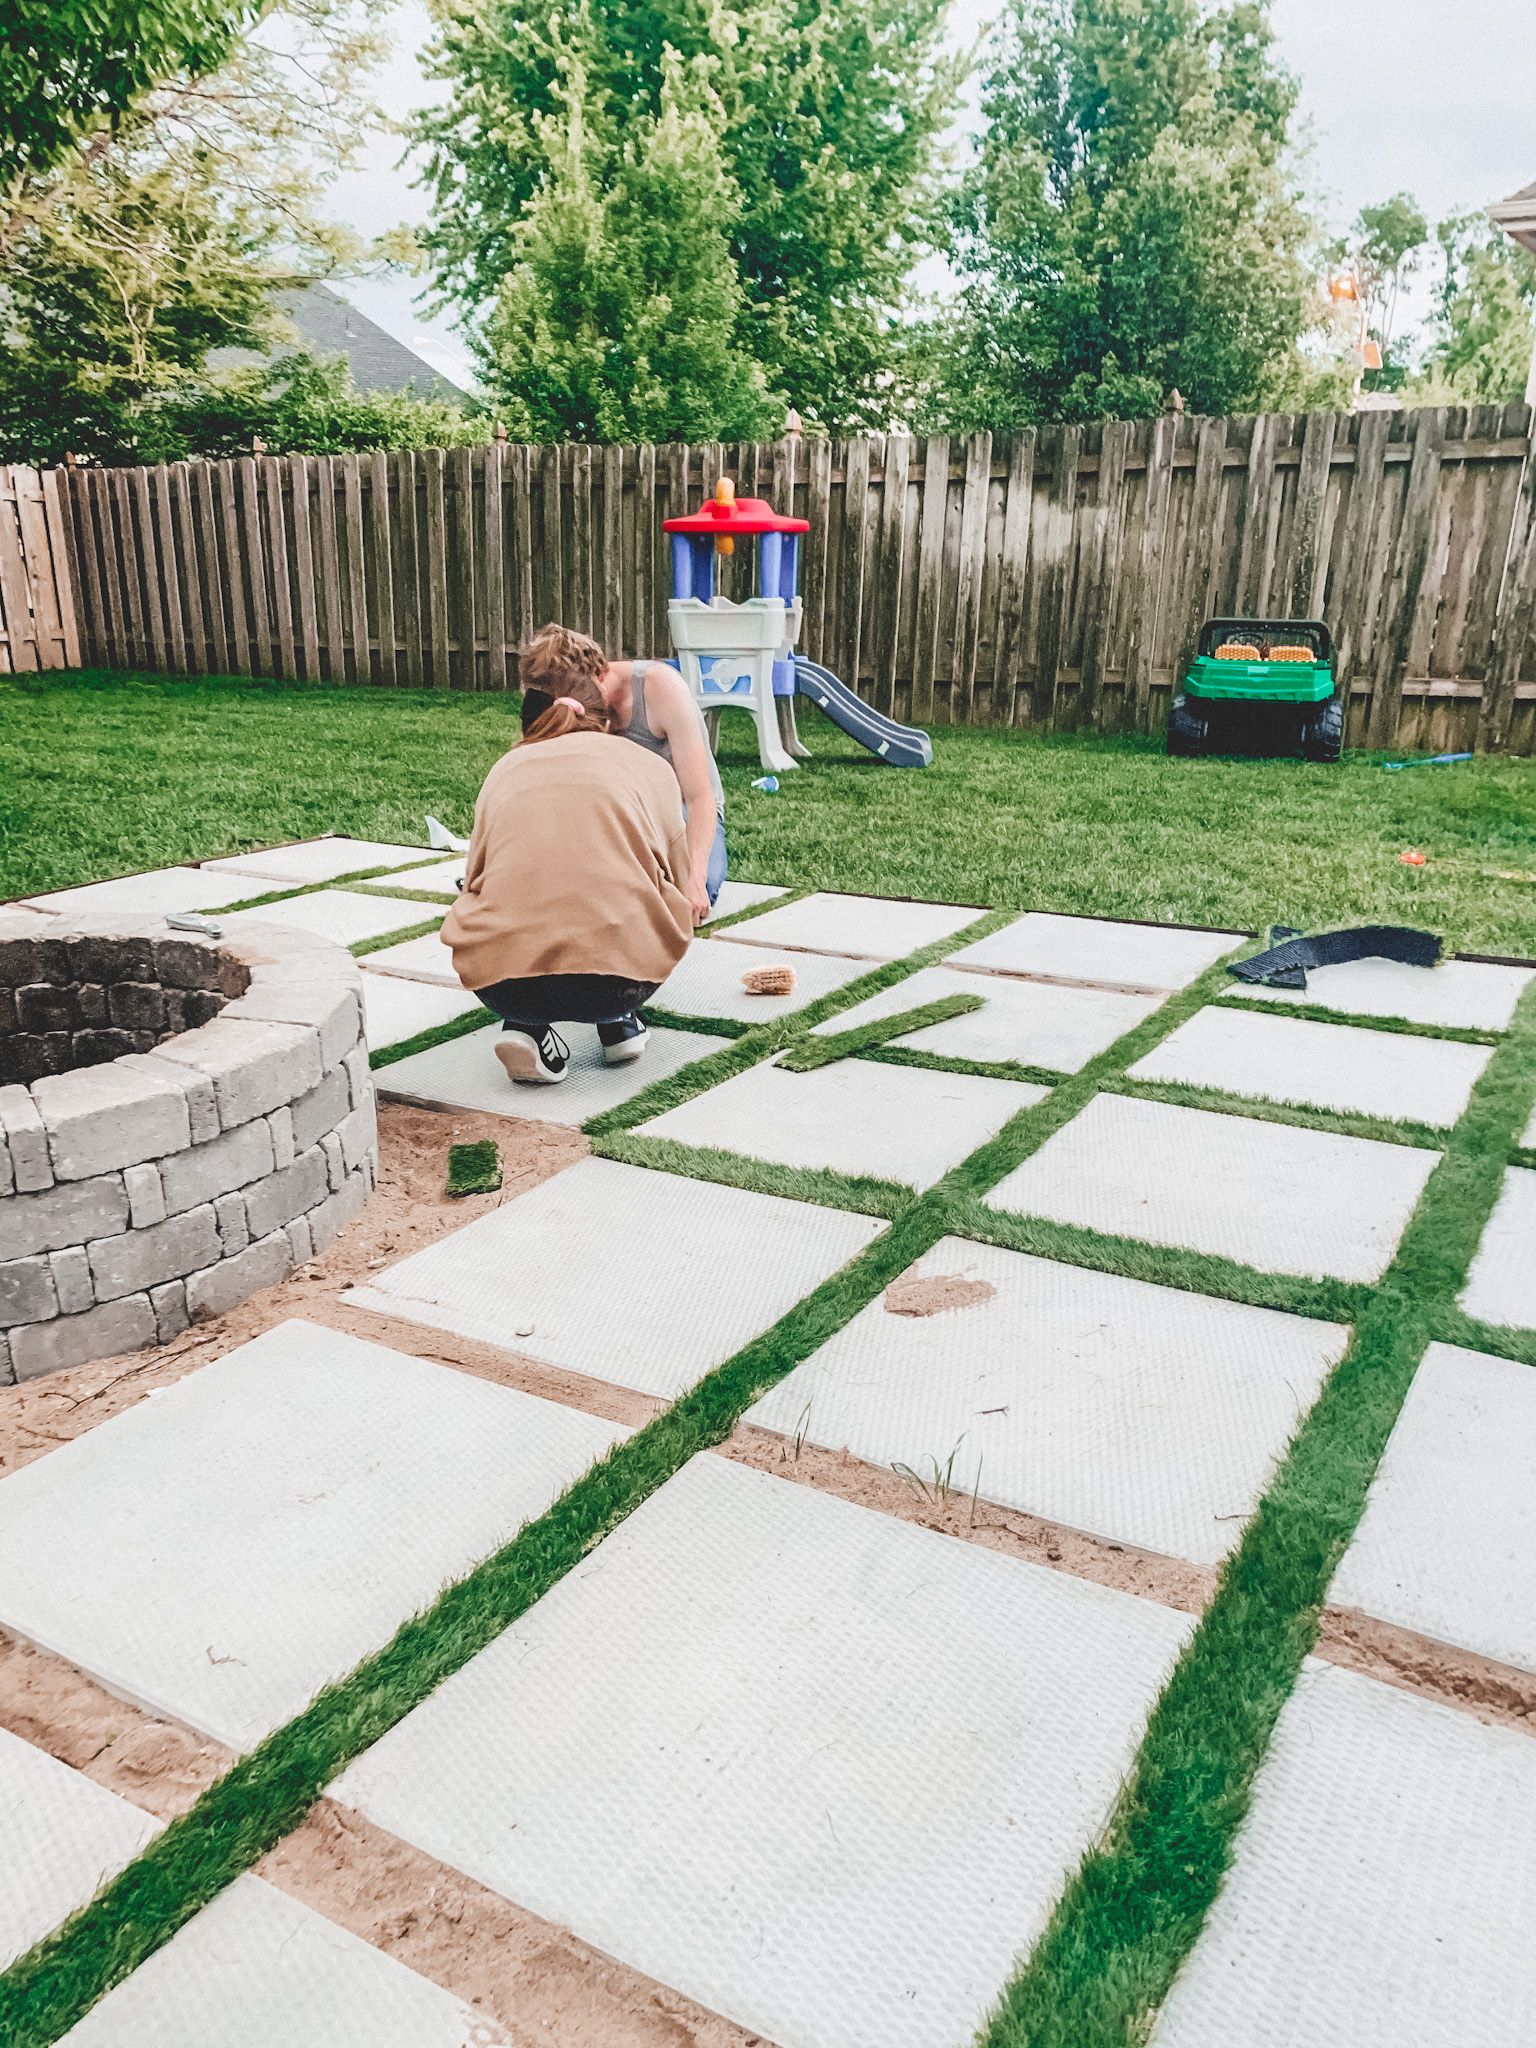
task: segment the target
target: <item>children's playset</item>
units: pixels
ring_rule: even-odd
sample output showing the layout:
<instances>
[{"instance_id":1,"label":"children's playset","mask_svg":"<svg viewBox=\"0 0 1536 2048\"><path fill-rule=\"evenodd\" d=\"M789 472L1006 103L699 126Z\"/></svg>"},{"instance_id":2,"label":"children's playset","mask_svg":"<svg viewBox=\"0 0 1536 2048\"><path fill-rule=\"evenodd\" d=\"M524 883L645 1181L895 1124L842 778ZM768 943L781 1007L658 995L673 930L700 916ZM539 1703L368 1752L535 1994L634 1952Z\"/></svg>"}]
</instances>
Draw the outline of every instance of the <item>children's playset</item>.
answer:
<instances>
[{"instance_id":1,"label":"children's playset","mask_svg":"<svg viewBox=\"0 0 1536 2048\"><path fill-rule=\"evenodd\" d=\"M708 715L736 707L748 711L756 724L760 762L766 772L783 773L808 756L795 727L795 696L806 697L847 734L891 766L929 766L933 755L928 735L876 712L826 668L795 652L803 619L798 587L800 537L809 531L808 521L776 513L765 500L736 496L731 480L722 478L701 510L665 521L671 539L673 595L669 606L669 626L678 665L697 702ZM716 560L733 553L738 536L757 541L757 595L735 602L716 593Z\"/></svg>"}]
</instances>

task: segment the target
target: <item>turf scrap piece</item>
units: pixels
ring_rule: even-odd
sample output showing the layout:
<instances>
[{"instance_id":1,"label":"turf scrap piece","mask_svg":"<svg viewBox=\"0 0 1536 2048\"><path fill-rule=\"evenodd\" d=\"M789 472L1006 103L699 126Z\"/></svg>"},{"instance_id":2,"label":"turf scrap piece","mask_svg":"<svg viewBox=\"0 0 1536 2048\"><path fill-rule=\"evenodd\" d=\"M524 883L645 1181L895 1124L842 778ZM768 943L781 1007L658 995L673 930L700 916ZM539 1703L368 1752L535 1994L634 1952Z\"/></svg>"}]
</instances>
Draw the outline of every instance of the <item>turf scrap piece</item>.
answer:
<instances>
[{"instance_id":1,"label":"turf scrap piece","mask_svg":"<svg viewBox=\"0 0 1536 2048\"><path fill-rule=\"evenodd\" d=\"M498 1146L492 1139L450 1146L445 1192L451 1197L463 1197L476 1194L493 1193L501 1188L503 1177L502 1164Z\"/></svg>"},{"instance_id":2,"label":"turf scrap piece","mask_svg":"<svg viewBox=\"0 0 1536 2048\"><path fill-rule=\"evenodd\" d=\"M1430 969L1437 963L1442 947L1441 937L1409 928L1371 925L1307 937L1286 926L1272 929L1270 948L1263 953L1228 965L1228 973L1242 980L1279 988L1306 989L1306 970L1365 958L1380 957Z\"/></svg>"}]
</instances>

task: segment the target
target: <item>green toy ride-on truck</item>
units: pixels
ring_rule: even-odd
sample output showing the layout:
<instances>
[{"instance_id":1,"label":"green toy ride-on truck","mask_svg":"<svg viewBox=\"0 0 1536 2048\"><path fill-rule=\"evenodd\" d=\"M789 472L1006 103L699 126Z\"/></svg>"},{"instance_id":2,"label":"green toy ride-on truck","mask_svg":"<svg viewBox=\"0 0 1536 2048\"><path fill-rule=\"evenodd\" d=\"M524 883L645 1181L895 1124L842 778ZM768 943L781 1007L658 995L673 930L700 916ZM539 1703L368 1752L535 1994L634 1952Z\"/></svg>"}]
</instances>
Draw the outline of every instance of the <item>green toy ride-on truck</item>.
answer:
<instances>
[{"instance_id":1,"label":"green toy ride-on truck","mask_svg":"<svg viewBox=\"0 0 1536 2048\"><path fill-rule=\"evenodd\" d=\"M1194 660L1170 708L1165 734L1169 755L1194 756L1212 752L1254 751L1299 752L1308 761L1337 762L1343 743L1345 700L1335 687L1330 629L1319 620L1209 619L1201 628Z\"/></svg>"}]
</instances>

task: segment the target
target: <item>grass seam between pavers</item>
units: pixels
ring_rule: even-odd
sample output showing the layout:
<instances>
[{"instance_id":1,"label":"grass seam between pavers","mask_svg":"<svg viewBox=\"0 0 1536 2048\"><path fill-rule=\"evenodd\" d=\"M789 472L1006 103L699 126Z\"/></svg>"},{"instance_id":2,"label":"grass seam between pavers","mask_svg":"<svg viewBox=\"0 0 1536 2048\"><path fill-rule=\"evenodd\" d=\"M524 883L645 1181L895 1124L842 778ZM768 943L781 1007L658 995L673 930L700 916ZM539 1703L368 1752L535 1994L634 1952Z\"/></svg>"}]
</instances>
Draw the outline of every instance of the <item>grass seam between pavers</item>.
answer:
<instances>
[{"instance_id":1,"label":"grass seam between pavers","mask_svg":"<svg viewBox=\"0 0 1536 2048\"><path fill-rule=\"evenodd\" d=\"M394 945L437 933L442 925L444 912L437 916L366 939L353 942L347 949L355 959L361 960L370 954Z\"/></svg>"},{"instance_id":2,"label":"grass seam between pavers","mask_svg":"<svg viewBox=\"0 0 1536 2048\"><path fill-rule=\"evenodd\" d=\"M1502 1358L1515 1363L1536 1366L1536 1329L1488 1323L1469 1315L1459 1308L1441 1309L1430 1319L1433 1340Z\"/></svg>"},{"instance_id":3,"label":"grass seam between pavers","mask_svg":"<svg viewBox=\"0 0 1536 2048\"><path fill-rule=\"evenodd\" d=\"M963 1239L1115 1276L1307 1318L1349 1324L1356 1320L1371 1290L1365 1285L1339 1280L1320 1280L1267 1272L1221 1256L1093 1230L1087 1227L990 1207L977 1200L956 1215L952 1232Z\"/></svg>"},{"instance_id":4,"label":"grass seam between pavers","mask_svg":"<svg viewBox=\"0 0 1536 2048\"><path fill-rule=\"evenodd\" d=\"M1105 1092L1208 1113L1270 1123L1418 1149L1442 1150L1451 1125L1437 1126L1315 1106L1287 1099L1249 1096L1199 1084L1126 1076Z\"/></svg>"},{"instance_id":5,"label":"grass seam between pavers","mask_svg":"<svg viewBox=\"0 0 1536 2048\"><path fill-rule=\"evenodd\" d=\"M370 1052L369 1061L371 1069L378 1071L415 1054L454 1040L476 1030L487 1029L499 1021L496 1014L478 1005L439 1025L428 1027L413 1035ZM433 986L432 984L406 984L417 986Z\"/></svg>"},{"instance_id":6,"label":"grass seam between pavers","mask_svg":"<svg viewBox=\"0 0 1536 2048\"><path fill-rule=\"evenodd\" d=\"M916 1200L916 1189L873 1176L848 1175L833 1169L795 1167L717 1148L701 1147L645 1133L621 1132L589 1140L593 1155L714 1184L732 1186L813 1205L892 1220Z\"/></svg>"},{"instance_id":7,"label":"grass seam between pavers","mask_svg":"<svg viewBox=\"0 0 1536 2048\"><path fill-rule=\"evenodd\" d=\"M903 1012L881 1017L839 1033L821 1034L807 1033L799 1037L780 1062L787 1072L807 1073L854 1056L869 1048L879 1047L908 1032L939 1024L961 1015L974 1014L985 1007L982 997L958 992Z\"/></svg>"},{"instance_id":8,"label":"grass seam between pavers","mask_svg":"<svg viewBox=\"0 0 1536 2048\"><path fill-rule=\"evenodd\" d=\"M85 1905L0 1974L0 2038L8 2048L49 2048L97 2002L299 1823L342 1769L512 1624L603 1538L695 1454L725 1440L748 1407L818 1349L949 1231L955 1213L1023 1162L1096 1093L1103 1079L1138 1058L1208 999L1216 971L1213 967L1038 1103L1018 1111L992 1138L902 1212L861 1252L641 1429L578 1477L553 1504L398 1630L392 1639L236 1763ZM777 1030L800 1031L877 990L855 984L669 1078L694 1080L688 1095L712 1083L697 1077L760 1039L752 1059L778 1048ZM864 981L885 987L926 964L952 938L879 968ZM994 912L980 922L990 929L1010 916Z\"/></svg>"},{"instance_id":9,"label":"grass seam between pavers","mask_svg":"<svg viewBox=\"0 0 1536 2048\"><path fill-rule=\"evenodd\" d=\"M1214 1006L1252 1016L1265 1014L1293 1019L1374 1030L1382 1033L1430 1038L1446 1042L1496 1046L1502 1034L1499 1030L1426 1024L1413 1020L1337 1010L1322 1005L1279 1000L1245 999L1231 992L1230 985L1214 1002Z\"/></svg>"},{"instance_id":10,"label":"grass seam between pavers","mask_svg":"<svg viewBox=\"0 0 1536 2048\"><path fill-rule=\"evenodd\" d=\"M1495 1201L1512 1137L1526 1122L1536 1090L1536 989L1533 985L1450 1134L1385 1273L1370 1292L1347 1349L1301 1422L1288 1451L1220 1572L1216 1590L1156 1703L1106 1827L1072 1873L1042 1935L978 2033L980 2048L1135 2048L1143 2042L1220 1889L1276 1721L1311 1647L1333 1572L1364 1511L1367 1492L1426 1346L1463 1283Z\"/></svg>"}]
</instances>

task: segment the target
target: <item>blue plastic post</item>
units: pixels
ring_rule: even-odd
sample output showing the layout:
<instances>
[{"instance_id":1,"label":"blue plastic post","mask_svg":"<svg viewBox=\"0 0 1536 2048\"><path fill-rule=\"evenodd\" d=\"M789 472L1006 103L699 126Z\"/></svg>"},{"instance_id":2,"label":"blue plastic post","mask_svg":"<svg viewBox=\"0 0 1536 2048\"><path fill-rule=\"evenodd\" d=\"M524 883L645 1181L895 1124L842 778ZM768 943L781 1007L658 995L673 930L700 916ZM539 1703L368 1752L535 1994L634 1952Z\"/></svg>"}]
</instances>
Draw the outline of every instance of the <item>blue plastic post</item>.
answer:
<instances>
[{"instance_id":1,"label":"blue plastic post","mask_svg":"<svg viewBox=\"0 0 1536 2048\"><path fill-rule=\"evenodd\" d=\"M675 533L670 536L672 565L672 594L675 599L685 600L693 596L693 558L689 535Z\"/></svg>"},{"instance_id":2,"label":"blue plastic post","mask_svg":"<svg viewBox=\"0 0 1536 2048\"><path fill-rule=\"evenodd\" d=\"M785 535L779 586L779 592L787 605L792 604L797 592L798 582L798 563L800 538L798 534Z\"/></svg>"},{"instance_id":3,"label":"blue plastic post","mask_svg":"<svg viewBox=\"0 0 1536 2048\"><path fill-rule=\"evenodd\" d=\"M715 589L715 557L714 538L709 535L693 537L693 595L706 603L712 602Z\"/></svg>"},{"instance_id":4,"label":"blue plastic post","mask_svg":"<svg viewBox=\"0 0 1536 2048\"><path fill-rule=\"evenodd\" d=\"M760 534L758 541L758 593L766 599L779 596L782 570L783 536L775 531Z\"/></svg>"}]
</instances>

